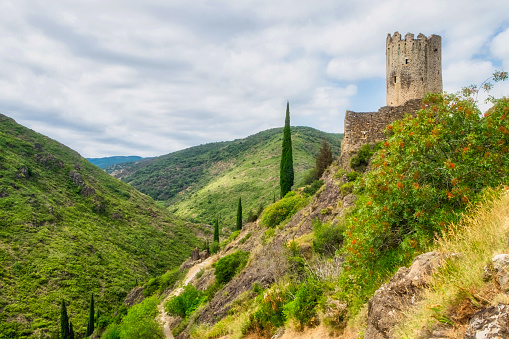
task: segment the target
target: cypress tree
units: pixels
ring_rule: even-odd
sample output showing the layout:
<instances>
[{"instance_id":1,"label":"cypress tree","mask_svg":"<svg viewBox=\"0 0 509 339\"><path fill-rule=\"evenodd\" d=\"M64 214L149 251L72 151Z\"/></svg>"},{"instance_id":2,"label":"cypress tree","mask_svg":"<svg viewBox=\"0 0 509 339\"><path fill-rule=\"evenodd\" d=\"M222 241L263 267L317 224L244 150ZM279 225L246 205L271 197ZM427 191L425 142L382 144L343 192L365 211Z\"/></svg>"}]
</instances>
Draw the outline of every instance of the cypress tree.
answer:
<instances>
[{"instance_id":1,"label":"cypress tree","mask_svg":"<svg viewBox=\"0 0 509 339\"><path fill-rule=\"evenodd\" d=\"M240 197L238 202L237 217L237 223L236 228L237 230L241 230L242 228L242 208L241 199Z\"/></svg>"},{"instance_id":2,"label":"cypress tree","mask_svg":"<svg viewBox=\"0 0 509 339\"><path fill-rule=\"evenodd\" d=\"M69 333L70 335L69 326L69 320L64 300L62 298L61 309L60 323L61 331L60 335L61 334L60 338L63 339L69 339Z\"/></svg>"},{"instance_id":3,"label":"cypress tree","mask_svg":"<svg viewBox=\"0 0 509 339\"><path fill-rule=\"evenodd\" d=\"M216 218L214 226L214 230L213 241L219 243L219 231L218 218Z\"/></svg>"},{"instance_id":4,"label":"cypress tree","mask_svg":"<svg viewBox=\"0 0 509 339\"><path fill-rule=\"evenodd\" d=\"M75 339L75 336L72 323L73 322L69 321L69 339Z\"/></svg>"},{"instance_id":5,"label":"cypress tree","mask_svg":"<svg viewBox=\"0 0 509 339\"><path fill-rule=\"evenodd\" d=\"M317 172L317 179L321 179L320 178L325 170L332 162L333 161L332 156L332 151L330 146L326 140L324 137L321 148L318 155L316 159L316 165L315 165Z\"/></svg>"},{"instance_id":6,"label":"cypress tree","mask_svg":"<svg viewBox=\"0 0 509 339\"><path fill-rule=\"evenodd\" d=\"M291 138L290 121L289 102L287 102L286 116L285 121L285 125L283 131L282 154L281 158L280 171L280 179L281 197L283 197L290 191L294 183L294 171L293 166L292 145Z\"/></svg>"},{"instance_id":7,"label":"cypress tree","mask_svg":"<svg viewBox=\"0 0 509 339\"><path fill-rule=\"evenodd\" d=\"M93 334L94 330L94 300L93 295L92 293L91 297L89 313L89 318L87 327L86 334L87 337Z\"/></svg>"}]
</instances>

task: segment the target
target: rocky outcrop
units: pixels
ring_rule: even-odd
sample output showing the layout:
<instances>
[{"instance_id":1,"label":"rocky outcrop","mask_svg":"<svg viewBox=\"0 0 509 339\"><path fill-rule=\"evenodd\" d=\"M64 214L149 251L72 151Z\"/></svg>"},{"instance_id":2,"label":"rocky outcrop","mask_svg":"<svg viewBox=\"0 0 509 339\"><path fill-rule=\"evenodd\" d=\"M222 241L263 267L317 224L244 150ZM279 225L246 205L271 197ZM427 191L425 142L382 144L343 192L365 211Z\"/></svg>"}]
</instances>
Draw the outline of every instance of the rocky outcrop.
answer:
<instances>
[{"instance_id":1,"label":"rocky outcrop","mask_svg":"<svg viewBox=\"0 0 509 339\"><path fill-rule=\"evenodd\" d=\"M363 338L368 339L380 339L391 338L390 331L398 321L406 308L414 304L418 301L422 291L430 282L432 273L441 265L442 259L442 255L437 252L430 252L421 255L415 258L410 268L403 267L392 277L390 281L380 287L369 301L368 306L368 317L367 328Z\"/></svg>"},{"instance_id":2,"label":"rocky outcrop","mask_svg":"<svg viewBox=\"0 0 509 339\"><path fill-rule=\"evenodd\" d=\"M499 304L499 305L486 308L481 310L474 314L469 323L469 326L464 337L466 339L486 339L505 338L509 338L509 305L503 304Z\"/></svg>"},{"instance_id":3,"label":"rocky outcrop","mask_svg":"<svg viewBox=\"0 0 509 339\"><path fill-rule=\"evenodd\" d=\"M191 259L192 261L196 261L200 259L200 253L198 248L194 248L191 254Z\"/></svg>"},{"instance_id":4,"label":"rocky outcrop","mask_svg":"<svg viewBox=\"0 0 509 339\"><path fill-rule=\"evenodd\" d=\"M138 286L136 287L135 287L129 292L124 300L123 304L128 307L130 307L143 301L145 298L143 295L143 287Z\"/></svg>"},{"instance_id":5,"label":"rocky outcrop","mask_svg":"<svg viewBox=\"0 0 509 339\"><path fill-rule=\"evenodd\" d=\"M504 292L509 292L509 254L500 254L495 256L492 260L495 273L496 280L500 286L501 290Z\"/></svg>"}]
</instances>

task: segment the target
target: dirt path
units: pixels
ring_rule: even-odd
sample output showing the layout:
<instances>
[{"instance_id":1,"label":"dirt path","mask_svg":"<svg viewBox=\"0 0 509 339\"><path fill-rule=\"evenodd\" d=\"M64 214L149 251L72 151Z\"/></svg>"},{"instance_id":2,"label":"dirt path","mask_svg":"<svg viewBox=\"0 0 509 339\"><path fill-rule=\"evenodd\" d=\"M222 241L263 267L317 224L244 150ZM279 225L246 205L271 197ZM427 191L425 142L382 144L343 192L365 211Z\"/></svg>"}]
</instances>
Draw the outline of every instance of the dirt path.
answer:
<instances>
[{"instance_id":1,"label":"dirt path","mask_svg":"<svg viewBox=\"0 0 509 339\"><path fill-rule=\"evenodd\" d=\"M183 292L183 287L187 285L196 275L202 268L207 268L213 263L217 256L211 256L202 262L197 264L190 268L184 279L183 283L179 287L175 289L158 305L158 309L159 313L157 320L163 324L163 332L166 339L174 339L171 330L169 326L169 322L171 317L164 312L164 304L167 300L173 296L178 295Z\"/></svg>"}]
</instances>

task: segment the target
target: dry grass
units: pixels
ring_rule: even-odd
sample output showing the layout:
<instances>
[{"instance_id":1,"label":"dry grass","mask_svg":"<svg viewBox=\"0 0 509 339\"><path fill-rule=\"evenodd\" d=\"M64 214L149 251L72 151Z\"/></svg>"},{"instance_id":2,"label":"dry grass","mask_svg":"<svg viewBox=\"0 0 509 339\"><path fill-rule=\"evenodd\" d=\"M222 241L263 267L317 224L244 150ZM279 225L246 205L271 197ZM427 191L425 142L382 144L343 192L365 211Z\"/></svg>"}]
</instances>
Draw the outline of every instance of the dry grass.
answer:
<instances>
[{"instance_id":1,"label":"dry grass","mask_svg":"<svg viewBox=\"0 0 509 339\"><path fill-rule=\"evenodd\" d=\"M458 335L473 313L482 308L509 299L501 294L496 284L492 282L483 282L484 267L490 262L494 255L508 253L509 209L509 193L502 188L500 198L494 198L499 192L488 192L486 199L469 210L460 223L451 226L443 236L437 239L435 246L436 250L449 256L450 259L446 260L442 269L434 276L430 288L426 290L423 295L424 299L415 307L410 310L395 330L394 336L398 338L416 338L422 330L430 330L436 327L438 323L448 324ZM452 333L450 337L457 337Z\"/></svg>"}]
</instances>

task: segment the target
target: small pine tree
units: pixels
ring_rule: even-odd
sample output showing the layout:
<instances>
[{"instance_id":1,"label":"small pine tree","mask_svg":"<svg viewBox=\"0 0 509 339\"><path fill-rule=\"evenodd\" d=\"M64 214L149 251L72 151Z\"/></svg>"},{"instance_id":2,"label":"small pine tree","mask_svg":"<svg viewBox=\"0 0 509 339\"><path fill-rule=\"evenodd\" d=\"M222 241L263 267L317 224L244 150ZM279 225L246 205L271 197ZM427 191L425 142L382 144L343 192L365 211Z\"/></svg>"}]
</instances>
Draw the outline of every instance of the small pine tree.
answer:
<instances>
[{"instance_id":1,"label":"small pine tree","mask_svg":"<svg viewBox=\"0 0 509 339\"><path fill-rule=\"evenodd\" d=\"M214 229L213 242L215 242L219 243L219 227L218 218L216 218L214 226Z\"/></svg>"},{"instance_id":2,"label":"small pine tree","mask_svg":"<svg viewBox=\"0 0 509 339\"><path fill-rule=\"evenodd\" d=\"M89 314L89 318L87 327L86 334L87 337L93 334L94 330L94 300L93 293L91 296Z\"/></svg>"},{"instance_id":3,"label":"small pine tree","mask_svg":"<svg viewBox=\"0 0 509 339\"><path fill-rule=\"evenodd\" d=\"M65 302L62 298L61 308L60 325L60 338L63 339L69 339L69 333L70 335L69 326L69 319L67 313Z\"/></svg>"},{"instance_id":4,"label":"small pine tree","mask_svg":"<svg viewBox=\"0 0 509 339\"><path fill-rule=\"evenodd\" d=\"M330 146L326 139L324 138L320 149L316 159L316 163L317 179L321 179L320 178L327 167L331 164L333 160L331 147Z\"/></svg>"},{"instance_id":5,"label":"small pine tree","mask_svg":"<svg viewBox=\"0 0 509 339\"><path fill-rule=\"evenodd\" d=\"M69 321L69 339L75 339L75 336L72 323L73 322Z\"/></svg>"},{"instance_id":6,"label":"small pine tree","mask_svg":"<svg viewBox=\"0 0 509 339\"><path fill-rule=\"evenodd\" d=\"M237 221L236 228L237 230L241 230L242 228L242 206L241 199L240 197L238 202L237 217Z\"/></svg>"},{"instance_id":7,"label":"small pine tree","mask_svg":"<svg viewBox=\"0 0 509 339\"><path fill-rule=\"evenodd\" d=\"M285 121L285 125L283 131L282 153L280 167L280 181L281 197L284 197L291 189L294 183L294 171L293 166L292 145L291 136L290 121L289 102L287 102L286 116Z\"/></svg>"}]
</instances>

